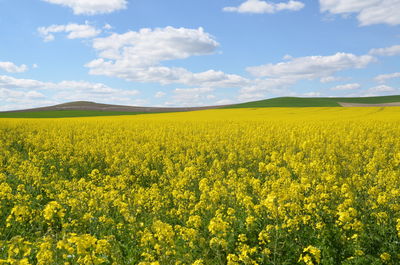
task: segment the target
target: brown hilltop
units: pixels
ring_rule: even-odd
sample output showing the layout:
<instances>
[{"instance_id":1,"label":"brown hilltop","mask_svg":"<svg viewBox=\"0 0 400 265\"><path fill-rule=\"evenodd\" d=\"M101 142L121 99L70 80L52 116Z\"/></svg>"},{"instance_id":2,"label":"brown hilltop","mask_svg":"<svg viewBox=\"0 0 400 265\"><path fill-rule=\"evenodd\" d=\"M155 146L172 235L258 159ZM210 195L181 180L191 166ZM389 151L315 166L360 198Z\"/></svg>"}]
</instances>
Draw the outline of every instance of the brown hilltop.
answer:
<instances>
[{"instance_id":1,"label":"brown hilltop","mask_svg":"<svg viewBox=\"0 0 400 265\"><path fill-rule=\"evenodd\" d=\"M145 107L137 106L117 105L97 103L88 101L75 101L51 106L19 110L7 111L8 112L32 112L49 111L72 110L80 110L103 111L108 111L131 112L143 112L148 113L171 112L179 112L190 111L211 109L215 109L220 108L227 105L214 106L196 107Z\"/></svg>"}]
</instances>

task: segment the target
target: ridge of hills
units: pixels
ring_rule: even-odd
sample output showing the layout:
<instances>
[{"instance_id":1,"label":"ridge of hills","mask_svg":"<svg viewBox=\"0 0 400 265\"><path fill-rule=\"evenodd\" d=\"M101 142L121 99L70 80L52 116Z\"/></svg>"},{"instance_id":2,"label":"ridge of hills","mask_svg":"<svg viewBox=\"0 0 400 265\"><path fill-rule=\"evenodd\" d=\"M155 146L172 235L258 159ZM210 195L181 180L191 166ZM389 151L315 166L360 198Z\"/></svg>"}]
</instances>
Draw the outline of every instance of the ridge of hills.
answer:
<instances>
[{"instance_id":1,"label":"ridge of hills","mask_svg":"<svg viewBox=\"0 0 400 265\"><path fill-rule=\"evenodd\" d=\"M69 117L104 116L125 115L130 115L152 113L181 112L212 109L247 108L288 107L360 107L383 106L400 106L400 95L393 95L391 96L365 97L314 97L310 98L294 97L281 97L235 104L198 107L152 107L132 106L97 103L89 101L78 101L43 107L27 109L7 111L0 112L0 118L46 118Z\"/></svg>"}]
</instances>

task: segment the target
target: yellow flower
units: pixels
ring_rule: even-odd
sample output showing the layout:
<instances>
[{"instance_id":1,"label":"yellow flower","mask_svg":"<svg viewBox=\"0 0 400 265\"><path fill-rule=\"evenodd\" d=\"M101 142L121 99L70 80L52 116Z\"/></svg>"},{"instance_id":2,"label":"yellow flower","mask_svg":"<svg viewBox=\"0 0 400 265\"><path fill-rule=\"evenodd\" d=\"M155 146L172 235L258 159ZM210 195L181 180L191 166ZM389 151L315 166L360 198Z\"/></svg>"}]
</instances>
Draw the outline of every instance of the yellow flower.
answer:
<instances>
[{"instance_id":1,"label":"yellow flower","mask_svg":"<svg viewBox=\"0 0 400 265\"><path fill-rule=\"evenodd\" d=\"M355 255L360 256L362 256L366 254L361 250L356 250L355 253Z\"/></svg>"},{"instance_id":2,"label":"yellow flower","mask_svg":"<svg viewBox=\"0 0 400 265\"><path fill-rule=\"evenodd\" d=\"M186 224L190 227L198 228L200 227L202 222L201 217L197 215L192 215L194 216L190 216Z\"/></svg>"},{"instance_id":3,"label":"yellow flower","mask_svg":"<svg viewBox=\"0 0 400 265\"><path fill-rule=\"evenodd\" d=\"M204 265L204 263L203 259L200 259L196 260L196 261L191 264L193 265Z\"/></svg>"},{"instance_id":4,"label":"yellow flower","mask_svg":"<svg viewBox=\"0 0 400 265\"><path fill-rule=\"evenodd\" d=\"M391 255L389 253L385 252L381 254L380 257L382 261L386 262L390 261L391 257Z\"/></svg>"},{"instance_id":5,"label":"yellow flower","mask_svg":"<svg viewBox=\"0 0 400 265\"><path fill-rule=\"evenodd\" d=\"M319 264L321 260L321 251L317 248L311 245L306 248L304 248L303 253L300 257L298 262L302 261L308 265L310 265Z\"/></svg>"},{"instance_id":6,"label":"yellow flower","mask_svg":"<svg viewBox=\"0 0 400 265\"><path fill-rule=\"evenodd\" d=\"M40 244L38 253L36 254L37 264L40 265L49 265L53 264L53 252L51 251L52 247L51 243L49 242L45 242L41 244Z\"/></svg>"},{"instance_id":7,"label":"yellow flower","mask_svg":"<svg viewBox=\"0 0 400 265\"><path fill-rule=\"evenodd\" d=\"M53 221L53 218L56 216L61 219L65 216L65 211L63 207L57 202L55 201L50 201L46 206L43 211L43 215L46 221Z\"/></svg>"}]
</instances>

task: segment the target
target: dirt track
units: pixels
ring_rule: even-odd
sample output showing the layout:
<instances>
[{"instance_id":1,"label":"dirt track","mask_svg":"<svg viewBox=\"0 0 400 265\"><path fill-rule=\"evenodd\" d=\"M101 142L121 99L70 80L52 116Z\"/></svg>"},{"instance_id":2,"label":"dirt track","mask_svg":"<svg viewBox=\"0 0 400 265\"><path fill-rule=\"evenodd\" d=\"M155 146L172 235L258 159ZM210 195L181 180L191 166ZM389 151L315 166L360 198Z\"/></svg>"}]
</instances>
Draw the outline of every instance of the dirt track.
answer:
<instances>
[{"instance_id":1,"label":"dirt track","mask_svg":"<svg viewBox=\"0 0 400 265\"><path fill-rule=\"evenodd\" d=\"M381 107L400 106L400 102L387 103L379 104L367 104L355 103L351 103L337 102L343 107Z\"/></svg>"}]
</instances>

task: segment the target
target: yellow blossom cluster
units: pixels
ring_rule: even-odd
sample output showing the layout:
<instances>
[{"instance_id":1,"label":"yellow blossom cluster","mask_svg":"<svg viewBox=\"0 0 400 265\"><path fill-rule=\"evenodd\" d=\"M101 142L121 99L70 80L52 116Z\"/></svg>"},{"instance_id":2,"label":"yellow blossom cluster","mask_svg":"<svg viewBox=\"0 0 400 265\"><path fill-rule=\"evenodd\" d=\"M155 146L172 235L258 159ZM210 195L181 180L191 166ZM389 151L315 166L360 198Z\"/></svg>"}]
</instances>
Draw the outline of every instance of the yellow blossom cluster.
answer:
<instances>
[{"instance_id":1,"label":"yellow blossom cluster","mask_svg":"<svg viewBox=\"0 0 400 265\"><path fill-rule=\"evenodd\" d=\"M327 108L207 110L195 112L111 117L53 119L0 119L0 264L25 265L33 264L96 265L105 264L182 265L331 264L400 264L400 107L381 108Z\"/></svg>"}]
</instances>

